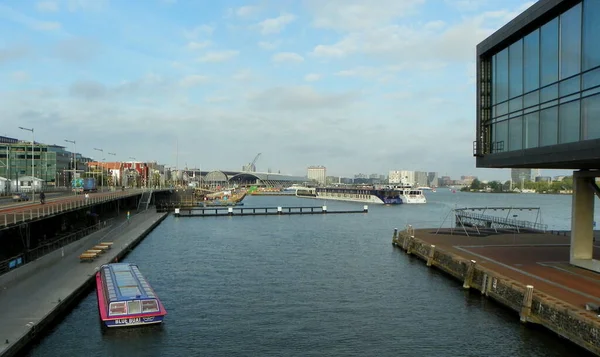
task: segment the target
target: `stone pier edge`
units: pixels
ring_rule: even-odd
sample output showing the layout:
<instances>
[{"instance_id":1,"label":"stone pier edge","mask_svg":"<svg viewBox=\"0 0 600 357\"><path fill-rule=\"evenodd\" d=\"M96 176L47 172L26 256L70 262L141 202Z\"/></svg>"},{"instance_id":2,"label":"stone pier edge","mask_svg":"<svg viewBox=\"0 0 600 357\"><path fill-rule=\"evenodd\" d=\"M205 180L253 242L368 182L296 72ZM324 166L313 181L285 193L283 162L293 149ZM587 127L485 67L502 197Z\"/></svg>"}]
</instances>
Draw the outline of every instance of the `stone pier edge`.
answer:
<instances>
[{"instance_id":1,"label":"stone pier edge","mask_svg":"<svg viewBox=\"0 0 600 357\"><path fill-rule=\"evenodd\" d=\"M403 231L398 233L393 239L393 245L426 262L430 261L431 265L460 281L465 282L469 280L469 289L480 291L482 295L486 296L517 312L522 313L526 289L525 285L487 268L475 264L472 276L468 278L469 265L472 264L470 260L451 252L445 251L440 246L434 246ZM541 325L562 337L599 356L600 356L600 319L597 314L575 306L536 290L534 285L532 301L527 316L520 315L522 321ZM429 258L430 250L433 250L433 259Z\"/></svg>"},{"instance_id":2,"label":"stone pier edge","mask_svg":"<svg viewBox=\"0 0 600 357\"><path fill-rule=\"evenodd\" d=\"M95 274L91 274L88 279L61 301L47 314L33 328L23 335L8 348L0 353L0 357L8 357L19 356L25 350L29 349L31 343L38 340L44 336L45 332L55 324L58 318L71 311L73 307L77 305L93 285L95 280ZM114 257L119 261L126 256L170 214L165 213L159 217L147 228L134 239L132 240L117 253Z\"/></svg>"}]
</instances>

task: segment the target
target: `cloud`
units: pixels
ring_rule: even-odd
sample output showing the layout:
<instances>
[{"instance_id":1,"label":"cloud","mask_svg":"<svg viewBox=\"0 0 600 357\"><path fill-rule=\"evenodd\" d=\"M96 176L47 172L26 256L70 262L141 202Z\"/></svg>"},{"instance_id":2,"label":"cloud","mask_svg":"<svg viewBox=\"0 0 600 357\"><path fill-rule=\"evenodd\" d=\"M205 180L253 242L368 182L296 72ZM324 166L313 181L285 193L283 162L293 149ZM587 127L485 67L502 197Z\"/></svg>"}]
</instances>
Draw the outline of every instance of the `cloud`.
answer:
<instances>
[{"instance_id":1,"label":"cloud","mask_svg":"<svg viewBox=\"0 0 600 357\"><path fill-rule=\"evenodd\" d=\"M260 8L257 6L242 6L234 10L235 15L239 17L250 17L257 14L259 12Z\"/></svg>"},{"instance_id":2,"label":"cloud","mask_svg":"<svg viewBox=\"0 0 600 357\"><path fill-rule=\"evenodd\" d=\"M206 24L202 24L204 25L200 25L188 30L184 30L184 37L185 37L190 40L194 40L198 39L201 35L207 36L211 36L213 33L215 29L214 27Z\"/></svg>"},{"instance_id":3,"label":"cloud","mask_svg":"<svg viewBox=\"0 0 600 357\"><path fill-rule=\"evenodd\" d=\"M375 7L372 1L364 0L330 0L326 1L316 0L308 0L306 3L308 10L314 15L313 26L320 28L331 29L339 31L365 30L380 26L393 20L400 17L405 17L415 14L419 7L426 2L423 0L379 0Z\"/></svg>"},{"instance_id":4,"label":"cloud","mask_svg":"<svg viewBox=\"0 0 600 357\"><path fill-rule=\"evenodd\" d=\"M272 61L276 63L300 63L304 61L304 58L300 55L296 53L292 52L281 52L274 54L272 57Z\"/></svg>"},{"instance_id":5,"label":"cloud","mask_svg":"<svg viewBox=\"0 0 600 357\"><path fill-rule=\"evenodd\" d=\"M317 81L321 79L321 75L319 74L311 73L306 75L305 74L304 80L308 82L313 82Z\"/></svg>"},{"instance_id":6,"label":"cloud","mask_svg":"<svg viewBox=\"0 0 600 357\"><path fill-rule=\"evenodd\" d=\"M77 81L72 84L69 89L69 94L74 97L81 98L89 100L93 100L103 98L108 94L107 88L102 84L98 82L89 80L80 80L82 81Z\"/></svg>"},{"instance_id":7,"label":"cloud","mask_svg":"<svg viewBox=\"0 0 600 357\"><path fill-rule=\"evenodd\" d=\"M260 28L260 32L264 35L280 33L287 25L293 22L297 18L291 14L283 14L278 17L266 19L256 25Z\"/></svg>"},{"instance_id":8,"label":"cloud","mask_svg":"<svg viewBox=\"0 0 600 357\"><path fill-rule=\"evenodd\" d=\"M89 61L100 52L100 44L91 39L80 37L73 37L61 41L56 44L54 50L54 54L63 61L73 63L79 63Z\"/></svg>"},{"instance_id":9,"label":"cloud","mask_svg":"<svg viewBox=\"0 0 600 357\"><path fill-rule=\"evenodd\" d=\"M277 48L281 43L281 41L271 41L273 42L265 41L261 41L257 44L263 49L268 50L273 50Z\"/></svg>"},{"instance_id":10,"label":"cloud","mask_svg":"<svg viewBox=\"0 0 600 357\"><path fill-rule=\"evenodd\" d=\"M239 51L233 50L226 50L222 51L219 51L209 52L203 56L198 59L201 62L225 62L234 58L238 56L239 55Z\"/></svg>"},{"instance_id":11,"label":"cloud","mask_svg":"<svg viewBox=\"0 0 600 357\"><path fill-rule=\"evenodd\" d=\"M36 9L41 12L56 12L59 10L59 6L57 2L53 1L41 1L36 4Z\"/></svg>"},{"instance_id":12,"label":"cloud","mask_svg":"<svg viewBox=\"0 0 600 357\"><path fill-rule=\"evenodd\" d=\"M11 73L11 77L13 81L20 82L27 82L30 78L30 76L28 72L24 71L16 71Z\"/></svg>"},{"instance_id":13,"label":"cloud","mask_svg":"<svg viewBox=\"0 0 600 357\"><path fill-rule=\"evenodd\" d=\"M252 95L249 98L249 102L252 107L262 110L293 111L328 110L346 108L355 103L359 97L359 93L352 91L337 93L328 93L318 92L309 86L297 86L293 87L273 87Z\"/></svg>"},{"instance_id":14,"label":"cloud","mask_svg":"<svg viewBox=\"0 0 600 357\"><path fill-rule=\"evenodd\" d=\"M194 87L207 82L209 81L209 77L200 75L189 75L180 80L179 84L183 87L185 88L189 88Z\"/></svg>"},{"instance_id":15,"label":"cloud","mask_svg":"<svg viewBox=\"0 0 600 357\"><path fill-rule=\"evenodd\" d=\"M21 59L27 56L31 52L27 47L20 45L15 46L0 48L0 64L7 62Z\"/></svg>"},{"instance_id":16,"label":"cloud","mask_svg":"<svg viewBox=\"0 0 600 357\"><path fill-rule=\"evenodd\" d=\"M29 16L23 14L6 5L0 4L0 18L3 18L13 22L18 23L32 29L40 31L51 31L56 30L61 28L61 24L59 22L45 21L41 21Z\"/></svg>"},{"instance_id":17,"label":"cloud","mask_svg":"<svg viewBox=\"0 0 600 357\"><path fill-rule=\"evenodd\" d=\"M203 41L199 42L195 41L191 41L187 43L187 48L191 50L198 50L203 49L210 46L212 42L208 41Z\"/></svg>"},{"instance_id":18,"label":"cloud","mask_svg":"<svg viewBox=\"0 0 600 357\"><path fill-rule=\"evenodd\" d=\"M232 75L232 79L235 81L242 82L250 82L256 79L257 77L251 70L247 69L243 69L238 71Z\"/></svg>"}]
</instances>

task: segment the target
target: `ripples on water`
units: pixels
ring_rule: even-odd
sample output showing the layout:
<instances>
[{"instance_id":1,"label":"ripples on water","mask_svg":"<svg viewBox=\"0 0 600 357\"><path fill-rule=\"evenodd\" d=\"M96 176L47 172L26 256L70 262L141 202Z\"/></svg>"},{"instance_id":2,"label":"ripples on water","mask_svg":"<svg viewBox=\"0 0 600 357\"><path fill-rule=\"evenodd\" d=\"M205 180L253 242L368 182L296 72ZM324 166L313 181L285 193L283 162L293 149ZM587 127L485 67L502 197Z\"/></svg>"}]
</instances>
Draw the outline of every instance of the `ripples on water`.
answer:
<instances>
[{"instance_id":1,"label":"ripples on water","mask_svg":"<svg viewBox=\"0 0 600 357\"><path fill-rule=\"evenodd\" d=\"M520 326L517 314L475 294L464 292L458 283L391 247L391 230L407 223L432 227L440 224L453 205L512 205L524 195L505 195L504 202L493 203L500 195L451 194L439 192L430 194L427 206L371 207L369 214L263 217L179 218L169 217L128 256L127 261L136 262L165 304L168 314L162 326L101 331L95 295L92 291L29 355L34 356L247 356L483 356L586 356L581 350L545 331ZM249 197L245 206L299 205L318 206L322 201L280 197ZM557 218L570 209L563 204L542 209ZM327 202L329 209L344 208L361 209L363 205ZM534 195L544 204L571 197Z\"/></svg>"}]
</instances>

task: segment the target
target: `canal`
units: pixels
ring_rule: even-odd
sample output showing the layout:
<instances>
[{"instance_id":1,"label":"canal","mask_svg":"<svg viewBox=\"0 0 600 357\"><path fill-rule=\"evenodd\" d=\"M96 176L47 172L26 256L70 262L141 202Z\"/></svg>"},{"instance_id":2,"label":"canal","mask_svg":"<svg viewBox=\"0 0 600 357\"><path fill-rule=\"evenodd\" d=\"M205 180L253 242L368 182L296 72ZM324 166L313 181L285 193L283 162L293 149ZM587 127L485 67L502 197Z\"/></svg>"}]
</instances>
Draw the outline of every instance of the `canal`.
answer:
<instances>
[{"instance_id":1,"label":"canal","mask_svg":"<svg viewBox=\"0 0 600 357\"><path fill-rule=\"evenodd\" d=\"M408 223L421 227L438 227L453 206L538 206L542 208L542 219L553 229L568 229L571 196L520 194L472 194L440 190L428 195L428 204L388 207L370 206L368 214L251 217L187 218L169 217L148 236L125 260L137 263L164 303L168 313L163 326L102 331L99 324L96 297L93 291L43 339L28 352L28 356L315 356L545 356L588 356L585 352L544 330L520 326L517 314L477 295L464 292L459 283L392 248L391 239L393 228L402 228ZM244 206L319 206L323 201L288 197L248 197ZM329 210L363 207L358 204L327 202Z\"/></svg>"}]
</instances>

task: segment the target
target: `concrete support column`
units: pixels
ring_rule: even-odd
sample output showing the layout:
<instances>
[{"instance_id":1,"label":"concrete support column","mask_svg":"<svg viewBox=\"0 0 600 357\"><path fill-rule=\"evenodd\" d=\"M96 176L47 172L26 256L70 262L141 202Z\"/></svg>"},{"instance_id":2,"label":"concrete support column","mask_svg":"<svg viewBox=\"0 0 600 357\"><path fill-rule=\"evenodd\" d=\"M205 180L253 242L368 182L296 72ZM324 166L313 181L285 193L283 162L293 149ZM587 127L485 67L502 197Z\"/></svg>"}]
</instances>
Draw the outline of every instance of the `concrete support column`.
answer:
<instances>
[{"instance_id":1,"label":"concrete support column","mask_svg":"<svg viewBox=\"0 0 600 357\"><path fill-rule=\"evenodd\" d=\"M572 212L570 258L572 264L577 260L591 260L593 251L593 231L594 209L594 191L591 185L594 179L583 175L586 172L574 172L573 179Z\"/></svg>"},{"instance_id":2,"label":"concrete support column","mask_svg":"<svg viewBox=\"0 0 600 357\"><path fill-rule=\"evenodd\" d=\"M432 244L430 247L430 248L427 261L426 266L430 267L433 265L434 259L435 249L435 245Z\"/></svg>"},{"instance_id":3,"label":"concrete support column","mask_svg":"<svg viewBox=\"0 0 600 357\"><path fill-rule=\"evenodd\" d=\"M534 287L531 285L527 285L525 291L520 313L520 320L523 324L524 323L528 322L528 319L531 313L532 301L533 295L533 291Z\"/></svg>"},{"instance_id":4,"label":"concrete support column","mask_svg":"<svg viewBox=\"0 0 600 357\"><path fill-rule=\"evenodd\" d=\"M470 289L472 281L474 274L476 262L475 260L470 260L469 264L468 262L467 272L466 272L463 284L463 288L466 289Z\"/></svg>"}]
</instances>

